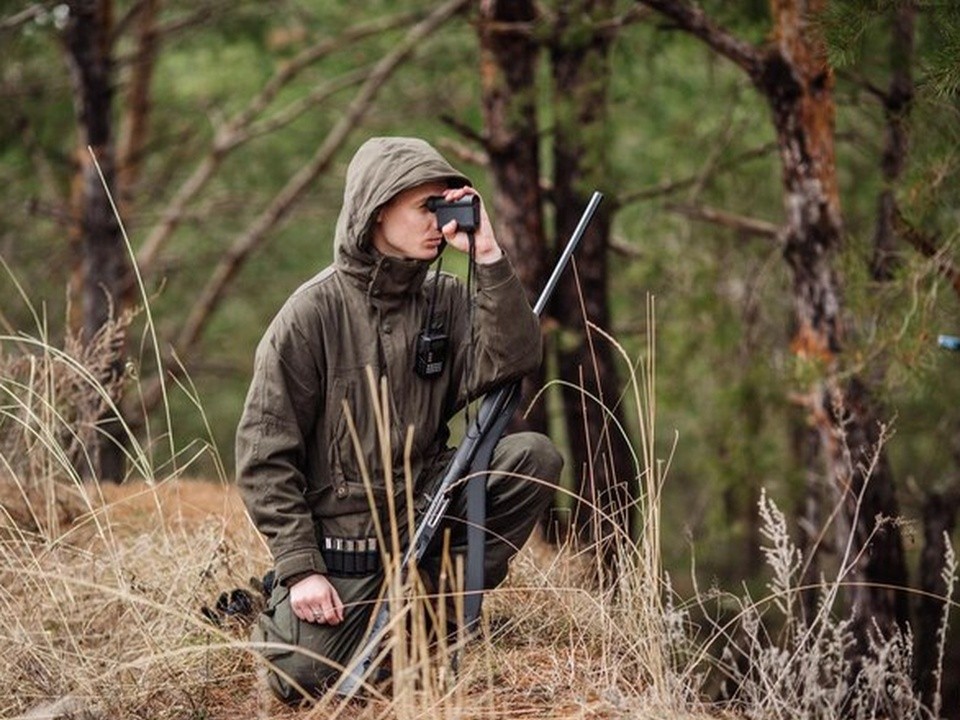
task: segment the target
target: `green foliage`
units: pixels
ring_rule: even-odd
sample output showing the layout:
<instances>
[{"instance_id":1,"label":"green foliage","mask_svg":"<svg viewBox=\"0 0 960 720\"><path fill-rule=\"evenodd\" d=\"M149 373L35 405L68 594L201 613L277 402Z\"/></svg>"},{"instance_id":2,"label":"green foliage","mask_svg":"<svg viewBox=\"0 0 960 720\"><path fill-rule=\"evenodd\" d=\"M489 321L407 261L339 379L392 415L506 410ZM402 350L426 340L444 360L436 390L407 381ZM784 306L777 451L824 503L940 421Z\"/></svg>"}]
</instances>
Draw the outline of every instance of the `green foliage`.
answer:
<instances>
[{"instance_id":1,"label":"green foliage","mask_svg":"<svg viewBox=\"0 0 960 720\"><path fill-rule=\"evenodd\" d=\"M878 3L874 0L853 0L842 2L828 3L821 26L826 36L829 62L834 68L841 69L849 68L869 57L876 47L871 47L870 39L876 37L875 30L883 28L884 24L879 5L888 5L882 10L889 10L895 3Z\"/></svg>"}]
</instances>

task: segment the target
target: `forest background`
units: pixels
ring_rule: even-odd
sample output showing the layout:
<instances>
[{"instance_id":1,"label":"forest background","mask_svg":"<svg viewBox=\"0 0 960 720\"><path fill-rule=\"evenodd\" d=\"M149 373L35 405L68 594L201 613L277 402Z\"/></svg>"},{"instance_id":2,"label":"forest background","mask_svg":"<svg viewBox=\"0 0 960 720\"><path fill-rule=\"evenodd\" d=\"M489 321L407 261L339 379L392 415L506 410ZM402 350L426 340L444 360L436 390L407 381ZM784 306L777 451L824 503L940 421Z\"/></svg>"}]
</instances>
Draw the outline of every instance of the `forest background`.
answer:
<instances>
[{"instance_id":1,"label":"forest background","mask_svg":"<svg viewBox=\"0 0 960 720\"><path fill-rule=\"evenodd\" d=\"M569 2L246 2L138 0L134 2L0 3L1 182L0 308L5 360L32 352L13 340L30 332L85 353L122 413L122 424L101 401L73 411L89 445L71 460L81 476L115 480L138 473L104 437L132 427L157 468L184 465L189 476L230 475L233 435L251 373L254 347L272 316L295 287L330 262L345 164L368 136L398 134L426 137L474 178L532 297L594 188L607 196L575 262L544 322L549 361L527 390L536 401L525 423L548 429L567 449L566 487L591 502L560 498L545 533L554 540L568 531L602 546L611 524L637 527L643 520L620 511L641 493L634 460L644 430L627 384L631 364L656 362L656 457L669 466L662 487L662 563L681 598L703 587L761 587L766 580L759 504L763 492L785 508L811 583L827 568L841 565L850 583L839 606L860 612L859 638L910 626L915 636L918 686L929 673L948 581L942 576L960 502L960 355L938 346L938 334L960 334L960 268L957 261L960 12L953 2L859 1L703 2L580 0ZM959 655L946 661L946 712L958 713ZM131 245L129 252L101 182L111 187ZM849 537L855 550L848 566L842 552ZM197 437L217 450L196 455ZM150 434L167 421L175 433Z\"/></svg>"}]
</instances>

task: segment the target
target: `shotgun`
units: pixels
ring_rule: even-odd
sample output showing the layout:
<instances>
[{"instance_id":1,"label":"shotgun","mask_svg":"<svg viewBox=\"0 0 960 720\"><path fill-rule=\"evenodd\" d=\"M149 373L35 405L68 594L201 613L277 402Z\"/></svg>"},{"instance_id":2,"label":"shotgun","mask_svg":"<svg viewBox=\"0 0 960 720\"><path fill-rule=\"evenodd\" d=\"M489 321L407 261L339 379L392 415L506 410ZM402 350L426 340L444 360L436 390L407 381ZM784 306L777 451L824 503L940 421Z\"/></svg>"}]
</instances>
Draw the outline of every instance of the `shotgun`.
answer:
<instances>
[{"instance_id":1,"label":"shotgun","mask_svg":"<svg viewBox=\"0 0 960 720\"><path fill-rule=\"evenodd\" d=\"M504 432L520 401L522 383L515 381L484 396L476 418L470 425L440 481L432 494L404 554L401 568L404 573L411 563L418 563L424 557L451 500L452 490L467 476L468 532L467 568L465 610L465 621L468 628L475 623L479 615L483 586L483 564L486 470L489 466L494 448ZM356 694L363 683L390 619L389 603L385 595L365 639L334 690L339 694L349 698ZM554 291L560 277L603 197L602 193L594 192L577 225L544 287L533 310L536 315L541 315Z\"/></svg>"}]
</instances>

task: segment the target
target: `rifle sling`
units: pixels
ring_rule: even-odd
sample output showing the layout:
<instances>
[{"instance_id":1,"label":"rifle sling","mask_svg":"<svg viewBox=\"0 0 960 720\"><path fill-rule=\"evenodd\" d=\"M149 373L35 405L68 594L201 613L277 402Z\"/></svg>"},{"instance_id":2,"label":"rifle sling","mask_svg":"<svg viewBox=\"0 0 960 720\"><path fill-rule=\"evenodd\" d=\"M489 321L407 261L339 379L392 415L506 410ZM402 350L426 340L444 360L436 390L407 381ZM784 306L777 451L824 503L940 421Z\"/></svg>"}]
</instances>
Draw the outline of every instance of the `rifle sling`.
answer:
<instances>
[{"instance_id":1,"label":"rifle sling","mask_svg":"<svg viewBox=\"0 0 960 720\"><path fill-rule=\"evenodd\" d=\"M470 467L470 478L466 486L467 509L467 549L464 588L465 593L464 608L464 625L468 632L474 629L480 613L484 588L484 562L486 537L486 512L488 471L491 464L494 449L505 431L519 403L521 390L520 382L507 389L508 397L477 449Z\"/></svg>"}]
</instances>

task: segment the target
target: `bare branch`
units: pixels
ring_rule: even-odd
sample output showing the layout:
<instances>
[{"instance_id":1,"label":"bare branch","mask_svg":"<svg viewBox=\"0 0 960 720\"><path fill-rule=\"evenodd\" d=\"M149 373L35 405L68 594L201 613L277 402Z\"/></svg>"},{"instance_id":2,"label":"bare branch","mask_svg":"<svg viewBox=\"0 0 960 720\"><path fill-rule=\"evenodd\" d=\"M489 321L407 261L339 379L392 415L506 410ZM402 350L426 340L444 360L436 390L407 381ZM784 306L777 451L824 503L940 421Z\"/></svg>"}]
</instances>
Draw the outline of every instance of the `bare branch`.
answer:
<instances>
[{"instance_id":1,"label":"bare branch","mask_svg":"<svg viewBox=\"0 0 960 720\"><path fill-rule=\"evenodd\" d=\"M697 37L717 52L730 60L740 67L753 79L759 78L763 64L760 51L752 45L738 38L725 28L713 22L702 9L678 0L637 0L641 3L659 12L673 21L681 29Z\"/></svg>"},{"instance_id":2,"label":"bare branch","mask_svg":"<svg viewBox=\"0 0 960 720\"><path fill-rule=\"evenodd\" d=\"M214 2L197 8L191 13L182 17L174 19L167 23L159 26L157 32L160 37L165 38L186 29L199 25L216 16L218 8L231 8L235 4L228 1Z\"/></svg>"},{"instance_id":3,"label":"bare branch","mask_svg":"<svg viewBox=\"0 0 960 720\"><path fill-rule=\"evenodd\" d=\"M446 150L454 157L466 163L481 167L487 167L490 161L489 156L484 150L475 150L460 143L445 139L440 139L437 144L442 149Z\"/></svg>"},{"instance_id":4,"label":"bare branch","mask_svg":"<svg viewBox=\"0 0 960 720\"><path fill-rule=\"evenodd\" d=\"M653 186L626 193L618 197L616 206L621 207L637 202L670 195L687 189L702 181L701 172L687 177L672 181L665 181ZM730 169L750 160L767 155L771 152L778 149L778 144L774 141L746 151L733 157L726 161L715 163L713 170L718 172Z\"/></svg>"},{"instance_id":5,"label":"bare branch","mask_svg":"<svg viewBox=\"0 0 960 720\"><path fill-rule=\"evenodd\" d=\"M687 195L687 202L691 204L697 203L697 199L716 172L723 154L733 140L742 131L742 123L738 124L733 122L736 104L731 102L727 110L719 137L710 150L696 179Z\"/></svg>"},{"instance_id":6,"label":"bare branch","mask_svg":"<svg viewBox=\"0 0 960 720\"><path fill-rule=\"evenodd\" d=\"M449 113L441 113L439 117L441 121L459 134L465 138L474 142L487 149L488 139L484 134L478 132L471 126L463 122L453 115Z\"/></svg>"},{"instance_id":7,"label":"bare branch","mask_svg":"<svg viewBox=\"0 0 960 720\"><path fill-rule=\"evenodd\" d=\"M136 4L138 21L137 42L138 46L137 61L134 65L128 91L128 98L121 124L121 130L117 145L117 184L119 197L122 203L128 203L139 178L143 163L144 151L147 141L152 108L151 91L158 44L156 29L156 17L158 9L158 0L142 0Z\"/></svg>"},{"instance_id":8,"label":"bare branch","mask_svg":"<svg viewBox=\"0 0 960 720\"><path fill-rule=\"evenodd\" d=\"M294 175L269 206L242 235L236 238L215 270L186 321L176 343L179 354L184 355L197 340L211 313L227 286L253 250L261 244L269 231L273 230L289 213L293 206L311 184L327 167L350 133L369 109L377 93L397 68L429 35L466 5L469 0L448 0L412 29L402 41L376 65L370 76L308 164Z\"/></svg>"},{"instance_id":9,"label":"bare branch","mask_svg":"<svg viewBox=\"0 0 960 720\"><path fill-rule=\"evenodd\" d=\"M925 257L933 259L936 263L938 270L951 284L958 296L960 296L960 269L948 259L944 257L944 251L939 246L940 239L937 235L925 233L911 224L903 215L898 205L895 205L893 215L894 228L899 235Z\"/></svg>"},{"instance_id":10,"label":"bare branch","mask_svg":"<svg viewBox=\"0 0 960 720\"><path fill-rule=\"evenodd\" d=\"M52 6L52 3L48 4L37 3L21 11L0 20L0 32L14 30L42 16L49 11L48 5Z\"/></svg>"},{"instance_id":11,"label":"bare branch","mask_svg":"<svg viewBox=\"0 0 960 720\"><path fill-rule=\"evenodd\" d=\"M888 91L878 86L861 72L852 71L841 69L836 69L835 71L838 77L864 90L885 106L889 100Z\"/></svg>"},{"instance_id":12,"label":"bare branch","mask_svg":"<svg viewBox=\"0 0 960 720\"><path fill-rule=\"evenodd\" d=\"M246 106L218 129L209 153L179 188L163 212L160 220L147 237L138 253L137 262L144 275L149 273L161 249L179 225L186 208L214 175L227 156L243 143L285 125L307 109L339 90L359 80L353 73L320 86L308 97L299 101L257 126L251 127L257 117L262 114L281 90L309 66L336 51L360 39L401 26L417 16L410 13L403 14L359 24L340 33L335 37L322 39L283 65Z\"/></svg>"},{"instance_id":13,"label":"bare branch","mask_svg":"<svg viewBox=\"0 0 960 720\"><path fill-rule=\"evenodd\" d=\"M739 215L702 205L688 205L671 203L666 206L671 211L685 216L691 219L707 222L729 228L741 233L776 240L781 236L781 228L775 224L762 220Z\"/></svg>"},{"instance_id":14,"label":"bare branch","mask_svg":"<svg viewBox=\"0 0 960 720\"><path fill-rule=\"evenodd\" d=\"M271 116L257 123L252 124L245 133L239 133L235 142L240 143L275 132L290 124L310 109L322 103L338 92L361 83L367 79L372 73L372 68L360 68L316 87L306 96L292 103L282 110Z\"/></svg>"},{"instance_id":15,"label":"bare branch","mask_svg":"<svg viewBox=\"0 0 960 720\"><path fill-rule=\"evenodd\" d=\"M110 42L112 47L115 45L118 38L122 36L136 19L150 0L136 0L124 11L116 21L111 31Z\"/></svg>"},{"instance_id":16,"label":"bare branch","mask_svg":"<svg viewBox=\"0 0 960 720\"><path fill-rule=\"evenodd\" d=\"M238 127L249 123L270 104L280 90L291 82L300 72L333 53L371 36L409 25L420 18L422 14L409 12L365 22L339 32L336 36L323 39L303 51L281 67L278 71L266 84L261 91L233 121Z\"/></svg>"}]
</instances>

